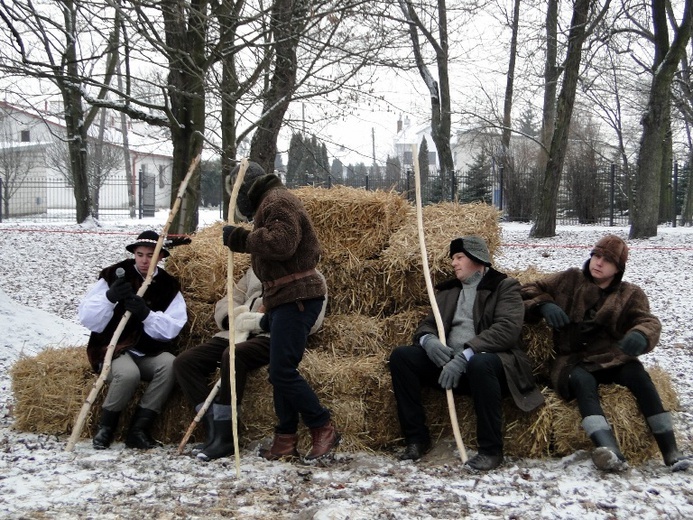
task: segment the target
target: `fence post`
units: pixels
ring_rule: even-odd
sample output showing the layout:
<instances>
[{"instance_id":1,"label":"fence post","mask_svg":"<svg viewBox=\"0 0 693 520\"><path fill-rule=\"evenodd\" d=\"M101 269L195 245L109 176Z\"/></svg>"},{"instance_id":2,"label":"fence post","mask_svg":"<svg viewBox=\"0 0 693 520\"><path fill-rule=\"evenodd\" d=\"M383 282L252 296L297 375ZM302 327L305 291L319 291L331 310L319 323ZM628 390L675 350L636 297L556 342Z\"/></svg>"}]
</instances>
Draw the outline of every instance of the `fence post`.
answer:
<instances>
[{"instance_id":1,"label":"fence post","mask_svg":"<svg viewBox=\"0 0 693 520\"><path fill-rule=\"evenodd\" d=\"M499 200L499 209L502 215L503 207L504 177L504 168L502 165L499 169L499 180L500 184L499 195L498 202Z\"/></svg>"},{"instance_id":2,"label":"fence post","mask_svg":"<svg viewBox=\"0 0 693 520\"><path fill-rule=\"evenodd\" d=\"M142 203L143 195L143 172L141 167L138 173L138 196L139 194L138 201L138 207L139 219L143 219L143 201Z\"/></svg>"},{"instance_id":3,"label":"fence post","mask_svg":"<svg viewBox=\"0 0 693 520\"><path fill-rule=\"evenodd\" d=\"M3 218L3 208L4 204L3 189L3 180L0 176L0 223L2 222Z\"/></svg>"},{"instance_id":4,"label":"fence post","mask_svg":"<svg viewBox=\"0 0 693 520\"><path fill-rule=\"evenodd\" d=\"M615 194L615 163L611 163L610 168L610 190L609 213L609 226L612 227L614 226L614 216Z\"/></svg>"},{"instance_id":5,"label":"fence post","mask_svg":"<svg viewBox=\"0 0 693 520\"><path fill-rule=\"evenodd\" d=\"M455 201L456 176L454 168L452 171L451 169L451 196L450 201L453 202Z\"/></svg>"},{"instance_id":6,"label":"fence post","mask_svg":"<svg viewBox=\"0 0 693 520\"><path fill-rule=\"evenodd\" d=\"M366 191L369 191L369 176L367 173L365 176L365 187Z\"/></svg>"},{"instance_id":7,"label":"fence post","mask_svg":"<svg viewBox=\"0 0 693 520\"><path fill-rule=\"evenodd\" d=\"M678 161L674 161L673 192L673 204L672 227L676 228L677 224L677 205L678 183Z\"/></svg>"}]
</instances>

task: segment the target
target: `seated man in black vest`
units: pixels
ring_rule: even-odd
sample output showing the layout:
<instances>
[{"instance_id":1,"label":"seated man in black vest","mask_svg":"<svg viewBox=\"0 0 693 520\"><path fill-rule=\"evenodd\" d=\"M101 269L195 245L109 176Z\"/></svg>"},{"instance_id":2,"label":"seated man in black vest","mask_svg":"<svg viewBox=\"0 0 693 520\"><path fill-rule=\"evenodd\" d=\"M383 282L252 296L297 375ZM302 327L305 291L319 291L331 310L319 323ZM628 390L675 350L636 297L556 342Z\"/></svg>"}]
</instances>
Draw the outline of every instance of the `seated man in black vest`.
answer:
<instances>
[{"instance_id":1,"label":"seated man in black vest","mask_svg":"<svg viewBox=\"0 0 693 520\"><path fill-rule=\"evenodd\" d=\"M176 338L187 321L186 305L177 280L161 268L156 266L152 280L142 298L136 294L146 278L151 262L158 262L169 255L168 249L161 248L158 258L152 258L159 236L155 231L145 231L138 236L137 240L125 247L134 257L107 267L100 272L98 281L91 287L80 304L78 313L80 322L92 332L87 348L88 359L95 372L101 372L107 348L125 312L130 311L131 315L116 345L108 378L108 391L103 403L99 429L93 439L94 449L107 449L112 442L121 412L126 408L141 381L149 382L133 417L125 442L128 447L148 450L160 444L151 437L149 430L175 385L173 369L174 355L168 351L172 340Z\"/></svg>"}]
</instances>

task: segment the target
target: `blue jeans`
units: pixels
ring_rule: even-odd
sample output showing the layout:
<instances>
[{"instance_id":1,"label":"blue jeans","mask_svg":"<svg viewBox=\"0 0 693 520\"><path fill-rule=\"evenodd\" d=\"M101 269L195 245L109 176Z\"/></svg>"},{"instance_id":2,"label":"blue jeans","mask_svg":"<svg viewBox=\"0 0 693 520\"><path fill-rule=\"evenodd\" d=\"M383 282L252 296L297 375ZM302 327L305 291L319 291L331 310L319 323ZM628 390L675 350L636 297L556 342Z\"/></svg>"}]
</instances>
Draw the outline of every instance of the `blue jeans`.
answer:
<instances>
[{"instance_id":1,"label":"blue jeans","mask_svg":"<svg viewBox=\"0 0 693 520\"><path fill-rule=\"evenodd\" d=\"M324 297L283 304L271 309L268 313L270 336L269 380L273 386L274 406L278 421L275 431L281 434L292 434L297 432L299 415L307 427L312 428L323 427L330 419L330 412L320 404L319 399L308 383L298 371L306 346L309 332L321 311Z\"/></svg>"}]
</instances>

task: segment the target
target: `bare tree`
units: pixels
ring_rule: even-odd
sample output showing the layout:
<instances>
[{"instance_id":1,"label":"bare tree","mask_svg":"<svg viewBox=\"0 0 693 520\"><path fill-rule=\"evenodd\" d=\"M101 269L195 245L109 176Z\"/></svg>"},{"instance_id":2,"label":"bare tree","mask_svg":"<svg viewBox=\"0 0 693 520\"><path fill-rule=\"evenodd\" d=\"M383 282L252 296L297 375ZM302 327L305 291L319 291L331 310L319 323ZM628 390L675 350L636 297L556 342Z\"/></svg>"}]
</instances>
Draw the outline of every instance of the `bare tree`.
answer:
<instances>
[{"instance_id":1,"label":"bare tree","mask_svg":"<svg viewBox=\"0 0 693 520\"><path fill-rule=\"evenodd\" d=\"M651 7L655 41L655 57L653 65L653 74L647 107L641 121L643 128L640 143L635 175L635 188L632 206L633 217L629 234L630 238L644 238L656 236L659 214L662 169L666 159L665 150L663 146L667 138L672 81L689 42L693 25L693 14L691 10L691 0L685 0L683 13L680 25L673 27L673 39L669 45L669 30L667 25L665 0L653 0Z\"/></svg>"},{"instance_id":2,"label":"bare tree","mask_svg":"<svg viewBox=\"0 0 693 520\"><path fill-rule=\"evenodd\" d=\"M6 135L3 141L0 145L0 176L2 179L2 189L0 195L2 198L3 207L5 215L10 215L10 203L13 198L22 187L30 174L40 163L38 158L37 145L34 143L22 143L15 140Z\"/></svg>"}]
</instances>

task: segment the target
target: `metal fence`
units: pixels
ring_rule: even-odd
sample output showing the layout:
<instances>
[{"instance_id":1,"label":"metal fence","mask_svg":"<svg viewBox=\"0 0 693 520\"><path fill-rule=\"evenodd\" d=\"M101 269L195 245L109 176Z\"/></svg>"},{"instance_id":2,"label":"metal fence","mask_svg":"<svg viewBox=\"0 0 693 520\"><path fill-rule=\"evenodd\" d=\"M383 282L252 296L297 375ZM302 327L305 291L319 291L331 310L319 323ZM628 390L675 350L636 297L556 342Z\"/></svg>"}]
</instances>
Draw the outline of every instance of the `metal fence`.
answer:
<instances>
[{"instance_id":1,"label":"metal fence","mask_svg":"<svg viewBox=\"0 0 693 520\"><path fill-rule=\"evenodd\" d=\"M504 220L528 222L534 219L540 198L541 176L535 173L508 173L501 169L494 173L456 172L444 178L432 173L422 178L421 194L425 204L452 201L467 203L478 201L491 204L500 209ZM629 225L627 194L629 190L629 180L615 165L594 171L566 172L560 184L556 219L558 224L595 224L609 226ZM28 179L10 192L0 177L0 191L2 198L0 220L44 220L74 221L76 217L73 191L69 182L61 178ZM124 177L109 178L100 188L94 205L95 217L101 220L153 217L155 209L168 209L170 190L164 198L160 192L155 195L150 191L158 184L154 180L138 174L137 185L129 184ZM412 172L408 170L395 178L372 175L352 176L343 180L330 176L307 175L295 178L284 178L286 185L291 188L309 185L326 188L342 185L369 190L394 190L412 202L415 197L415 180ZM672 184L674 190L686 189L687 171L681 183L678 178L678 168L674 168ZM677 208L672 208L671 212L673 224L678 213ZM680 204L683 196L678 193L673 202Z\"/></svg>"}]
</instances>

